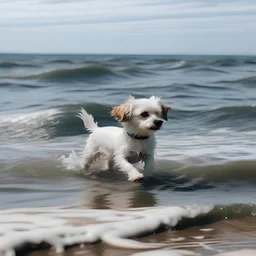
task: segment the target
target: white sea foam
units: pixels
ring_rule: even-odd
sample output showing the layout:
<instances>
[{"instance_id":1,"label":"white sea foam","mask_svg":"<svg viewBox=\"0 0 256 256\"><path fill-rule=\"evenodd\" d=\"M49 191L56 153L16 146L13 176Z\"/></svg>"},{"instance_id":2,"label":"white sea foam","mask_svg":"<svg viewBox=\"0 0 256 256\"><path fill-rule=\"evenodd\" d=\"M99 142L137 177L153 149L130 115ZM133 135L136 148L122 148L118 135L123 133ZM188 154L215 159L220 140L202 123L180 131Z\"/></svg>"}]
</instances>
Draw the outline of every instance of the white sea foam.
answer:
<instances>
[{"instance_id":1,"label":"white sea foam","mask_svg":"<svg viewBox=\"0 0 256 256\"><path fill-rule=\"evenodd\" d=\"M58 114L61 112L57 109L51 109L47 110L44 110L31 113L13 114L0 116L0 130L4 132L0 137L3 141L5 137L9 142L10 139L21 138L27 138L31 137L40 138L47 137L49 136L49 132L45 126L46 125L55 125L58 123L55 119L56 114Z\"/></svg>"},{"instance_id":2,"label":"white sea foam","mask_svg":"<svg viewBox=\"0 0 256 256\"><path fill-rule=\"evenodd\" d=\"M212 228L203 228L205 229L200 229L200 231L207 232L209 232L213 230Z\"/></svg>"},{"instance_id":3,"label":"white sea foam","mask_svg":"<svg viewBox=\"0 0 256 256\"><path fill-rule=\"evenodd\" d=\"M200 255L193 252L185 250L151 250L153 251L148 251L136 253L131 255L132 256L193 256Z\"/></svg>"},{"instance_id":4,"label":"white sea foam","mask_svg":"<svg viewBox=\"0 0 256 256\"><path fill-rule=\"evenodd\" d=\"M181 68L185 66L187 62L182 60L183 61L180 61L171 66L171 69L176 69Z\"/></svg>"},{"instance_id":5,"label":"white sea foam","mask_svg":"<svg viewBox=\"0 0 256 256\"><path fill-rule=\"evenodd\" d=\"M0 211L0 217L1 221L0 226L1 239L0 248L0 255L8 256L15 255L15 249L27 243L38 244L45 242L54 247L57 252L62 252L65 246L78 244L91 243L102 241L111 246L118 247L136 249L153 249L168 246L164 243L144 243L129 239L145 233L152 233L162 225L174 226L183 218L193 218L199 215L207 213L212 210L212 206L196 206L176 207L145 208L121 211L113 210L74 209L54 208L23 209L17 210L4 210ZM165 255L187 255L172 251L172 254L162 254Z\"/></svg>"},{"instance_id":6,"label":"white sea foam","mask_svg":"<svg viewBox=\"0 0 256 256\"><path fill-rule=\"evenodd\" d=\"M61 157L59 160L61 161L63 166L68 170L71 170L79 172L83 167L83 159L81 153L80 155L78 154L73 150L72 151L67 157L63 155Z\"/></svg>"},{"instance_id":7,"label":"white sea foam","mask_svg":"<svg viewBox=\"0 0 256 256\"><path fill-rule=\"evenodd\" d=\"M74 171L75 172L83 172L84 166L84 160L83 156L84 148L84 144L82 144L83 148L80 148L75 151L76 150L72 150L72 152L68 155L67 156L63 155L61 156L59 160L60 160L62 164L65 169ZM102 156L98 158L97 161L93 162L91 166L90 165L90 170L89 169L88 174L90 174L90 171L95 172L98 171L105 170L109 167L106 166L107 162L104 160L104 156ZM78 151L79 153L75 152Z\"/></svg>"},{"instance_id":8,"label":"white sea foam","mask_svg":"<svg viewBox=\"0 0 256 256\"><path fill-rule=\"evenodd\" d=\"M153 251L148 251L136 253L131 255L132 256L189 256L189 255L193 256L202 255L200 254L185 250L151 250ZM223 253L221 253L213 256L255 256L256 254L256 250L248 249L244 249L242 250L234 251Z\"/></svg>"},{"instance_id":9,"label":"white sea foam","mask_svg":"<svg viewBox=\"0 0 256 256\"><path fill-rule=\"evenodd\" d=\"M59 113L60 111L56 109L50 109L48 110L44 110L31 113L15 114L11 114L7 116L8 115L1 116L0 120L0 124L9 123L22 123L26 124L29 122L33 123L34 122L40 122L41 119L41 122L46 119L53 116L54 115Z\"/></svg>"}]
</instances>

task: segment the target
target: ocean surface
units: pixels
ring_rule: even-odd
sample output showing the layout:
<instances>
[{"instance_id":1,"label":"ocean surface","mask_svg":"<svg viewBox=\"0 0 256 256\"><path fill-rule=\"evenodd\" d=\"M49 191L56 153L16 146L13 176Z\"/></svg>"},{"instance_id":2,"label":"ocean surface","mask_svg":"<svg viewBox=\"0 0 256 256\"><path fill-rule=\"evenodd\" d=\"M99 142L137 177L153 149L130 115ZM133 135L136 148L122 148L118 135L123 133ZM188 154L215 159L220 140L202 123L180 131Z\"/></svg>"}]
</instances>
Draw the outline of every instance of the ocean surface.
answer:
<instances>
[{"instance_id":1,"label":"ocean surface","mask_svg":"<svg viewBox=\"0 0 256 256\"><path fill-rule=\"evenodd\" d=\"M73 209L81 208L96 213L123 210L154 209L159 213L167 207L199 207L183 215L195 219L187 225L181 225L178 232L185 232L190 239L194 236L201 225L213 225L215 230L221 230L220 235L231 229L230 234L244 234L239 239L242 248L255 248L256 240L255 230L256 200L256 56L184 56L94 55L46 55L0 54L0 210L0 215L7 211L22 211L21 209L44 207L67 207ZM125 101L130 94L137 98L153 96L160 96L166 104L171 105L173 109L168 115L169 119L161 131L157 132L156 169L154 176L139 183L128 182L120 173L112 171L101 171L95 167L95 171L85 176L81 174L77 162L88 135L76 115L82 106L93 115L100 126L119 125L109 114L111 107ZM199 253L203 255L213 255L239 247L239 243L228 243L229 236L220 238L228 245L209 248L205 246ZM173 233L169 231L160 233L151 241L158 241L172 244L176 241L182 249L182 240L170 240ZM98 246L96 251L90 247L90 255L100 255L105 250ZM126 251L112 252L108 255L132 255ZM177 225L182 216L176 214ZM205 218L190 217L203 214ZM111 217L118 219L118 214ZM68 245L80 243L77 241ZM76 219L74 211L72 217Z\"/></svg>"}]
</instances>

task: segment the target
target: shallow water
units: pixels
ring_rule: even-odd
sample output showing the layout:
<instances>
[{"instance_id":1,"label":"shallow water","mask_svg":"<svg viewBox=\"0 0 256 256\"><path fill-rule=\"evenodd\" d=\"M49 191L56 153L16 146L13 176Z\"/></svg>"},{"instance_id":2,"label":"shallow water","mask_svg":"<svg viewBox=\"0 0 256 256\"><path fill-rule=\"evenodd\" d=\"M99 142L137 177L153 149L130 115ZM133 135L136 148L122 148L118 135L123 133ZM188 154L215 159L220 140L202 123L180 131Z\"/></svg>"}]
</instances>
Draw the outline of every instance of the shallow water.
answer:
<instances>
[{"instance_id":1,"label":"shallow water","mask_svg":"<svg viewBox=\"0 0 256 256\"><path fill-rule=\"evenodd\" d=\"M1 209L32 207L63 206L69 205L97 209L122 209L142 207L180 206L193 204L222 206L229 211L227 215L215 212L214 224L234 216L243 223L244 218L255 216L256 148L256 57L248 56L154 56L66 55L0 55L0 181ZM157 135L156 171L153 177L141 183L129 183L120 173L113 171L96 171L86 176L80 175L77 155L81 152L88 135L76 115L82 106L93 115L101 126L110 125L119 125L109 115L111 106L122 102L131 94L136 97L161 96L165 102L174 108L169 114L169 120ZM192 225L197 228L196 222ZM226 249L231 249L231 244Z\"/></svg>"}]
</instances>

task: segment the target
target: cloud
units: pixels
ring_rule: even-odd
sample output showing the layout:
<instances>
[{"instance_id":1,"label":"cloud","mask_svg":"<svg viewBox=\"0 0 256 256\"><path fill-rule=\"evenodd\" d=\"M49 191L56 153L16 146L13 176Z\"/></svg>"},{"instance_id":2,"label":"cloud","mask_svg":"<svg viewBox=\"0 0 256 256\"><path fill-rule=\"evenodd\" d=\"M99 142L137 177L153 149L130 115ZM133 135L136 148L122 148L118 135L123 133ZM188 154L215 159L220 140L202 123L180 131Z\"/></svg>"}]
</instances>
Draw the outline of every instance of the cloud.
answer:
<instances>
[{"instance_id":1,"label":"cloud","mask_svg":"<svg viewBox=\"0 0 256 256\"><path fill-rule=\"evenodd\" d=\"M50 25L84 24L103 23L151 21L163 19L181 19L185 20L192 17L199 19L203 17L212 17L217 18L224 15L227 19L233 16L255 15L256 11L256 3L252 4L246 3L242 5L235 1L232 5L227 3L211 4L200 4L200 2L177 2L171 1L167 3L159 1L158 4L154 4L150 1L141 0L139 1L121 1L114 0L110 1L106 0L96 1L85 0L75 1L43 1L39 2L26 0L28 1L11 1L2 6L1 10L0 21L2 25L19 27L24 25L33 26L45 24Z\"/></svg>"},{"instance_id":2,"label":"cloud","mask_svg":"<svg viewBox=\"0 0 256 256\"><path fill-rule=\"evenodd\" d=\"M124 48L117 45L121 38L126 38L132 47L129 52L137 52L141 50L140 44L146 44L144 51L154 52L168 50L167 46L158 49L163 43L158 41L165 40L176 43L169 50L181 52L191 48L188 44L195 41L193 52L209 52L213 50L205 47L196 49L196 41L204 36L214 36L216 41L222 44L217 47L223 52L228 49L227 45L235 38L242 44L234 47L235 51L244 52L256 52L244 41L249 40L255 40L256 2L251 0L240 1L218 0L212 1L172 0L168 1L162 0L155 1L151 0L48 0L13 0L11 1L1 1L0 18L0 31L3 36L13 38L21 29L26 37L22 39L25 43L26 38L31 38L33 33L40 37L40 33L45 36L51 36L51 52L59 50L57 34L65 33L74 36L72 43L62 50L72 52L76 51L80 41L86 42L86 47L88 51L114 52ZM0 51L8 49L8 45L0 46ZM38 47L38 51L46 51L45 46ZM220 39L225 34L225 43ZM104 40L110 41L109 45L104 44ZM111 49L111 44L117 46ZM137 47L133 40L137 40ZM174 35L180 37L173 39ZM102 41L101 45L96 40ZM90 35L90 40L86 37ZM246 40L241 40L241 36ZM208 42L208 38L203 39Z\"/></svg>"}]
</instances>

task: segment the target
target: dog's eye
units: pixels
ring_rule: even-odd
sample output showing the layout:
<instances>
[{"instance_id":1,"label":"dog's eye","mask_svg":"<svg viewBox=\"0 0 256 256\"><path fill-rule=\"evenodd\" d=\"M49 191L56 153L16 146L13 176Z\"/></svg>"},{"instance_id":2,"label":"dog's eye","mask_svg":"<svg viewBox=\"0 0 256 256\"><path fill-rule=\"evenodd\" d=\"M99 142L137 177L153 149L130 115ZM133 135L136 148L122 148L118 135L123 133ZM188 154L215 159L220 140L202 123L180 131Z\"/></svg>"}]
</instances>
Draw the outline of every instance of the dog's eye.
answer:
<instances>
[{"instance_id":1,"label":"dog's eye","mask_svg":"<svg viewBox=\"0 0 256 256\"><path fill-rule=\"evenodd\" d=\"M143 117L148 117L149 115L149 113L147 112L142 112L141 115Z\"/></svg>"}]
</instances>

